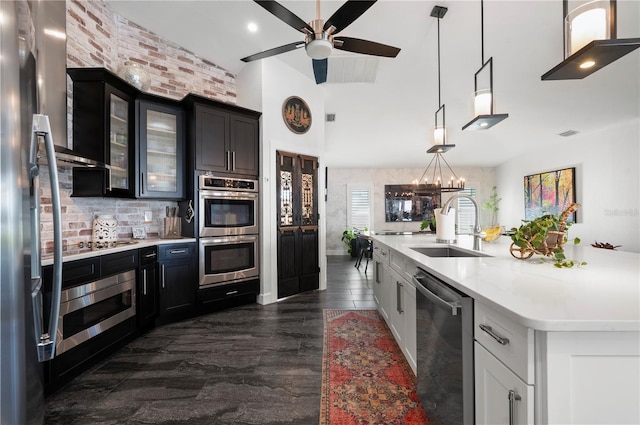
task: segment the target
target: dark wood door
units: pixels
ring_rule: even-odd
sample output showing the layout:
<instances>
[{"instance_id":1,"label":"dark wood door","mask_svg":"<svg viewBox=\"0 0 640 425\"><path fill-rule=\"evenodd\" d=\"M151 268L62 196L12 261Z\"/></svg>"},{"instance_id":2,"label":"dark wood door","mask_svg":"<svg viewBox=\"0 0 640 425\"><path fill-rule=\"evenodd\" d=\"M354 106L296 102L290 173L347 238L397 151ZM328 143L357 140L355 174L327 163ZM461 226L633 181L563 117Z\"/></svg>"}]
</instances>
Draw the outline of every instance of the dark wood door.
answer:
<instances>
[{"instance_id":1,"label":"dark wood door","mask_svg":"<svg viewBox=\"0 0 640 425\"><path fill-rule=\"evenodd\" d=\"M277 159L277 169L278 247L278 298L284 297L311 290L317 289L319 285L318 232L317 158L292 153L278 152Z\"/></svg>"}]
</instances>

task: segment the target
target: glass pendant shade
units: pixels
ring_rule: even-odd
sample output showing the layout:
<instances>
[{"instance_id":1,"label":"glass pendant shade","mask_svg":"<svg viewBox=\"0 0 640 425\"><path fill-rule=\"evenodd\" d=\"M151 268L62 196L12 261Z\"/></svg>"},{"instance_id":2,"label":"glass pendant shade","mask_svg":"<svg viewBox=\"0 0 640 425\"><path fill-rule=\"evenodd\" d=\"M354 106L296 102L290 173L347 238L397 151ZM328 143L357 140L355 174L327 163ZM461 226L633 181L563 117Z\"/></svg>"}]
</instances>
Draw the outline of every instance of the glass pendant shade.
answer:
<instances>
[{"instance_id":1,"label":"glass pendant shade","mask_svg":"<svg viewBox=\"0 0 640 425\"><path fill-rule=\"evenodd\" d=\"M492 112L492 93L490 89L483 89L475 92L474 101L474 110L475 116L484 115L490 115Z\"/></svg>"},{"instance_id":2,"label":"glass pendant shade","mask_svg":"<svg viewBox=\"0 0 640 425\"><path fill-rule=\"evenodd\" d=\"M611 37L609 29L609 1L596 0L582 5L570 11L565 19L566 49L566 56L570 56L592 41L608 39Z\"/></svg>"},{"instance_id":3,"label":"glass pendant shade","mask_svg":"<svg viewBox=\"0 0 640 425\"><path fill-rule=\"evenodd\" d=\"M441 126L434 128L434 145L440 145L444 144L445 140L445 128Z\"/></svg>"}]
</instances>

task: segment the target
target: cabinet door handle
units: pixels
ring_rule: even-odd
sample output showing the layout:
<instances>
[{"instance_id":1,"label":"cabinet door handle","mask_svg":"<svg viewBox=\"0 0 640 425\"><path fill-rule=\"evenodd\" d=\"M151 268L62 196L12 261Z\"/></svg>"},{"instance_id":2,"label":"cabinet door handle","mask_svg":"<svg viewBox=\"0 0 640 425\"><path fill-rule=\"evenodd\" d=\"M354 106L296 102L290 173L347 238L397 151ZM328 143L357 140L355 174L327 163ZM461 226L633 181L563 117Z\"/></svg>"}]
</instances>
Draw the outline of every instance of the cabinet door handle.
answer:
<instances>
[{"instance_id":1,"label":"cabinet door handle","mask_svg":"<svg viewBox=\"0 0 640 425\"><path fill-rule=\"evenodd\" d=\"M234 150L232 153L231 151L232 157L232 171L235 171L236 167L236 153Z\"/></svg>"},{"instance_id":2,"label":"cabinet door handle","mask_svg":"<svg viewBox=\"0 0 640 425\"><path fill-rule=\"evenodd\" d=\"M399 314L402 314L403 312L401 300L402 288L403 286L401 282L400 281L396 281L397 289L396 287L397 297L397 310Z\"/></svg>"},{"instance_id":3,"label":"cabinet door handle","mask_svg":"<svg viewBox=\"0 0 640 425\"><path fill-rule=\"evenodd\" d=\"M162 287L164 290L165 286L165 266L163 263L161 267L162 275Z\"/></svg>"},{"instance_id":4,"label":"cabinet door handle","mask_svg":"<svg viewBox=\"0 0 640 425\"><path fill-rule=\"evenodd\" d=\"M145 190L144 181L144 175L143 171L140 175L141 182L140 185L141 190L141 194L144 194Z\"/></svg>"},{"instance_id":5,"label":"cabinet door handle","mask_svg":"<svg viewBox=\"0 0 640 425\"><path fill-rule=\"evenodd\" d=\"M146 253L145 258L149 258L156 257L157 254L155 253L149 253L151 254L147 254Z\"/></svg>"},{"instance_id":6,"label":"cabinet door handle","mask_svg":"<svg viewBox=\"0 0 640 425\"><path fill-rule=\"evenodd\" d=\"M109 168L107 168L107 191L111 192L112 191L111 176L111 169Z\"/></svg>"},{"instance_id":7,"label":"cabinet door handle","mask_svg":"<svg viewBox=\"0 0 640 425\"><path fill-rule=\"evenodd\" d=\"M234 290L234 291L227 292L226 294L227 296L232 295L238 293L238 290Z\"/></svg>"},{"instance_id":8,"label":"cabinet door handle","mask_svg":"<svg viewBox=\"0 0 640 425\"><path fill-rule=\"evenodd\" d=\"M515 391L511 390L510 389L508 393L509 407L509 425L513 425L515 424L514 420L515 412L515 402L521 400L521 396L518 395Z\"/></svg>"},{"instance_id":9,"label":"cabinet door handle","mask_svg":"<svg viewBox=\"0 0 640 425\"><path fill-rule=\"evenodd\" d=\"M379 265L382 264L376 261L375 266L376 283L380 284L379 283L381 282L379 278Z\"/></svg>"},{"instance_id":10,"label":"cabinet door handle","mask_svg":"<svg viewBox=\"0 0 640 425\"><path fill-rule=\"evenodd\" d=\"M187 250L186 249L182 249L180 250L170 250L170 254L182 254L187 252Z\"/></svg>"},{"instance_id":11,"label":"cabinet door handle","mask_svg":"<svg viewBox=\"0 0 640 425\"><path fill-rule=\"evenodd\" d=\"M226 167L227 171L231 171L231 155L230 157L231 152L230 151L226 151Z\"/></svg>"},{"instance_id":12,"label":"cabinet door handle","mask_svg":"<svg viewBox=\"0 0 640 425\"><path fill-rule=\"evenodd\" d=\"M147 270L145 269L143 269L143 295L147 296Z\"/></svg>"},{"instance_id":13,"label":"cabinet door handle","mask_svg":"<svg viewBox=\"0 0 640 425\"><path fill-rule=\"evenodd\" d=\"M509 339L504 337L502 337L497 334L493 330L491 326L483 324L480 324L479 327L481 330L485 332L494 339L500 344L502 345L506 345L509 343Z\"/></svg>"}]
</instances>

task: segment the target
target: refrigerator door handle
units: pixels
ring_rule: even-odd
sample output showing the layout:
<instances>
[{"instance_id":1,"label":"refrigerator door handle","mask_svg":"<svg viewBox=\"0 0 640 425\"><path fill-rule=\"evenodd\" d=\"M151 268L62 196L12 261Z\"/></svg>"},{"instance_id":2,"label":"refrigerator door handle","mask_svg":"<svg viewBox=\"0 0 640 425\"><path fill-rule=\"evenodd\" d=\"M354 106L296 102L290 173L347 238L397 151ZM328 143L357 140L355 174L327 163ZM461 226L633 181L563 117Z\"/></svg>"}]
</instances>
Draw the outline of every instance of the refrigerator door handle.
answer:
<instances>
[{"instance_id":1,"label":"refrigerator door handle","mask_svg":"<svg viewBox=\"0 0 640 425\"><path fill-rule=\"evenodd\" d=\"M51 360L55 355L55 349L56 345L62 281L62 234L60 192L54 146L48 115L34 114L33 119L29 166L32 183L31 204L33 210L31 215L32 245L32 285L31 292L34 311L34 321L38 358L40 362ZM52 206L54 243L53 276L52 293L48 333L43 330L42 287L40 253L40 221L39 180L37 160L38 143L40 135L44 137L44 141L50 177Z\"/></svg>"}]
</instances>

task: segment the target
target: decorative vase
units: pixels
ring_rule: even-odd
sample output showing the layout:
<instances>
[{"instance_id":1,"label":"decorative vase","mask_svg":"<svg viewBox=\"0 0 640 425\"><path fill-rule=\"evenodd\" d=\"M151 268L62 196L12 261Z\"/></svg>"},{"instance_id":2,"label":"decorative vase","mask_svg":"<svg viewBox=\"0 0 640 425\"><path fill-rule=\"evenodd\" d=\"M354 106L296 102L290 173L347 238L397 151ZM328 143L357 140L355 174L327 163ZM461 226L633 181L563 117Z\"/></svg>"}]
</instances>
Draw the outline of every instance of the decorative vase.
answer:
<instances>
[{"instance_id":1,"label":"decorative vase","mask_svg":"<svg viewBox=\"0 0 640 425\"><path fill-rule=\"evenodd\" d=\"M150 82L150 77L148 72L143 66L136 62L132 61L125 61L123 65L119 68L119 74L128 82L132 85L140 90L145 91L149 88Z\"/></svg>"},{"instance_id":2,"label":"decorative vase","mask_svg":"<svg viewBox=\"0 0 640 425\"><path fill-rule=\"evenodd\" d=\"M117 220L111 215L97 215L93 222L93 242L96 248L100 248L112 246L115 246L117 239Z\"/></svg>"}]
</instances>

